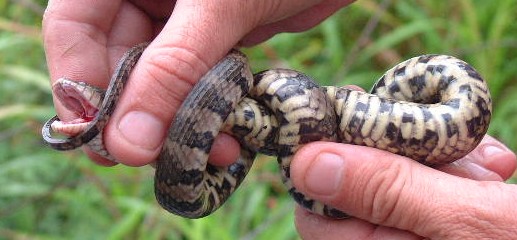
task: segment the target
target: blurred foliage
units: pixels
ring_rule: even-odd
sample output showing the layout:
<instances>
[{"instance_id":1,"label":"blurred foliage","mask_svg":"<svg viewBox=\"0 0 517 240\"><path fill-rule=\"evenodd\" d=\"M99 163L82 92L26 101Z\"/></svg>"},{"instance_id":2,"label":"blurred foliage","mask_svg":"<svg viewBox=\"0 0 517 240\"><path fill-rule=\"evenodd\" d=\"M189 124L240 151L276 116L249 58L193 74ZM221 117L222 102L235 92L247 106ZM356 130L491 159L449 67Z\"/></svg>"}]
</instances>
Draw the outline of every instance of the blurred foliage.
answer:
<instances>
[{"instance_id":1,"label":"blurred foliage","mask_svg":"<svg viewBox=\"0 0 517 240\"><path fill-rule=\"evenodd\" d=\"M213 215L199 220L188 220L173 216L160 209L155 201L152 187L153 171L150 167L134 168L122 166L107 168L94 165L79 151L63 153L53 151L43 145L40 139L40 129L43 122L54 114L41 36L41 19L46 0L0 0L0 239L286 239L297 239L292 212L294 204L280 182L275 161L270 158L261 157L243 186L227 204ZM517 110L517 56L516 2L511 0L490 1L476 0L442 1L425 0L411 1L380 1L362 0L343 10L310 31L294 34L280 34L267 42L247 50L255 71L275 67L286 67L301 70L328 85L355 84L367 89L389 67L412 56L429 53L443 53L459 57L474 65L489 82L495 107L490 133L500 139L513 149L517 151L517 121L515 117Z\"/></svg>"}]
</instances>

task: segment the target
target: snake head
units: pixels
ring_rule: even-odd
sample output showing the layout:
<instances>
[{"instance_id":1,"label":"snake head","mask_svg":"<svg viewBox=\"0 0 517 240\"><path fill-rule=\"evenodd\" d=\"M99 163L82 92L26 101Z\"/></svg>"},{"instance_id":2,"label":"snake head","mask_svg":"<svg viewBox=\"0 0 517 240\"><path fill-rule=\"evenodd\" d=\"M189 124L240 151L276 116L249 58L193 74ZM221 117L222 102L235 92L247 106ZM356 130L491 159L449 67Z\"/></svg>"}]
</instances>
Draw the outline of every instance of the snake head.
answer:
<instances>
[{"instance_id":1,"label":"snake head","mask_svg":"<svg viewBox=\"0 0 517 240\"><path fill-rule=\"evenodd\" d=\"M51 127L54 132L69 136L74 136L80 133L86 129L89 122L90 122L94 119L98 112L104 96L105 91L99 88L95 87L83 82L77 82L64 78L60 78L52 85L53 93L66 109L73 113L74 117L72 120L66 121L59 120L52 122Z\"/></svg>"}]
</instances>

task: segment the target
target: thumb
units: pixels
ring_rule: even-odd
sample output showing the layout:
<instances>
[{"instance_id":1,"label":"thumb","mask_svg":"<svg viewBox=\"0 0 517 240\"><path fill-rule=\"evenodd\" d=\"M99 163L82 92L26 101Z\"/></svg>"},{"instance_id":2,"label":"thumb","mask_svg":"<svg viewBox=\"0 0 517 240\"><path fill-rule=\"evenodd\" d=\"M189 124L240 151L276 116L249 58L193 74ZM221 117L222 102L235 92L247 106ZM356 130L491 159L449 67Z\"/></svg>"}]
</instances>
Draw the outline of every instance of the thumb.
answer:
<instances>
[{"instance_id":1,"label":"thumb","mask_svg":"<svg viewBox=\"0 0 517 240\"><path fill-rule=\"evenodd\" d=\"M517 234L516 225L517 210L511 206L517 201L517 186L494 181L488 182L476 181L450 175L422 165L407 158L379 150L361 146L319 142L307 145L296 153L291 166L291 177L296 188L310 197L335 207L351 215L375 224L407 230L422 236L434 238L445 238L467 236L473 232L479 233L483 236L501 236L501 234Z\"/></svg>"},{"instance_id":2,"label":"thumb","mask_svg":"<svg viewBox=\"0 0 517 240\"><path fill-rule=\"evenodd\" d=\"M127 86L105 132L107 150L117 159L128 165L136 166L150 163L159 153L163 141L175 113L188 93L201 76L205 73L234 46L241 37L246 33L248 28L246 24L232 24L227 21L233 18L227 13L228 9L214 6L216 4L198 4L191 1L177 1L171 16L161 32L146 49L132 73ZM216 141L215 145L230 146L234 151L224 150L225 154L234 154L233 161L238 154L238 145L231 137L221 138L228 143L221 143Z\"/></svg>"}]
</instances>

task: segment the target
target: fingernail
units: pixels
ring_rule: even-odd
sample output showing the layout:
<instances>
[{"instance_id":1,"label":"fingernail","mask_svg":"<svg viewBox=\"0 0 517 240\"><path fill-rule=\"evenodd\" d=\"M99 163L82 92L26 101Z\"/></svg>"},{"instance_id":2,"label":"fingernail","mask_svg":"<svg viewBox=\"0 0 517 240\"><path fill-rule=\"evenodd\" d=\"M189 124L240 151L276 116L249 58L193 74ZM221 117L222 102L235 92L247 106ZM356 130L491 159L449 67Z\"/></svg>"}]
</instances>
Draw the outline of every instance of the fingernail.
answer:
<instances>
[{"instance_id":1,"label":"fingernail","mask_svg":"<svg viewBox=\"0 0 517 240\"><path fill-rule=\"evenodd\" d=\"M314 194L322 196L330 196L337 192L341 184L343 176L344 178L345 163L344 159L339 155L332 153L325 153L327 152L318 154L315 160L311 165L308 170L305 179L305 183L308 191Z\"/></svg>"},{"instance_id":2,"label":"fingernail","mask_svg":"<svg viewBox=\"0 0 517 240\"><path fill-rule=\"evenodd\" d=\"M505 149L503 149L497 146L491 145L487 145L489 146L484 147L482 153L485 158L492 157L498 154L505 152Z\"/></svg>"},{"instance_id":3,"label":"fingernail","mask_svg":"<svg viewBox=\"0 0 517 240\"><path fill-rule=\"evenodd\" d=\"M123 116L118 125L118 129L123 137L130 143L138 147L148 150L154 150L159 147L163 139L164 132L165 128L162 122L158 118L151 114L145 112L137 111L132 111Z\"/></svg>"}]
</instances>

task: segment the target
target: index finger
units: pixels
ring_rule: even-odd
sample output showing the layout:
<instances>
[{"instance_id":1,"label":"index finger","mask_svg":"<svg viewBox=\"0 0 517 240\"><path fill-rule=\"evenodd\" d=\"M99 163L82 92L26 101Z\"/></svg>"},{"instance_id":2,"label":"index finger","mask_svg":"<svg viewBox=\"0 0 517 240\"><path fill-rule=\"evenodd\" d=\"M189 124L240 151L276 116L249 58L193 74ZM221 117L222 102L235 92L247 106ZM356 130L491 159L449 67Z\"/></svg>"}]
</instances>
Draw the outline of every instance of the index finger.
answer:
<instances>
[{"instance_id":1,"label":"index finger","mask_svg":"<svg viewBox=\"0 0 517 240\"><path fill-rule=\"evenodd\" d=\"M67 1L50 0L44 15L43 26L44 43L49 70L52 82L61 77L85 82L95 86L105 88L109 82L110 76L120 57L129 47L148 40L152 35L152 23L144 12L137 5L124 1L99 1L89 2L72 0ZM55 101L56 108L60 116L66 118L65 112L59 102Z\"/></svg>"},{"instance_id":2,"label":"index finger","mask_svg":"<svg viewBox=\"0 0 517 240\"><path fill-rule=\"evenodd\" d=\"M49 2L43 18L43 33L47 62L51 80L52 81L65 76L71 79L83 81L99 86L110 77L108 72L109 68L106 45L107 39L107 34L121 2L120 0L116 1L79 1L71 0L67 1L51 0ZM56 109L62 118L66 120L71 117L64 109L59 102L54 99Z\"/></svg>"},{"instance_id":3,"label":"index finger","mask_svg":"<svg viewBox=\"0 0 517 240\"><path fill-rule=\"evenodd\" d=\"M145 41L149 34L142 34L135 29L147 29L140 24L135 24L143 21L138 9L127 2L118 1L86 1L70 0L66 1L50 0L43 18L43 29L44 43L50 77L52 82L62 77L91 84L95 86L106 87L109 81L111 69L115 66L118 59L127 48L139 42ZM61 120L68 121L78 117L68 111L54 95L54 105ZM89 151L85 151L91 158L101 165L112 165L114 164ZM132 25L132 31L127 31L123 25Z\"/></svg>"}]
</instances>

